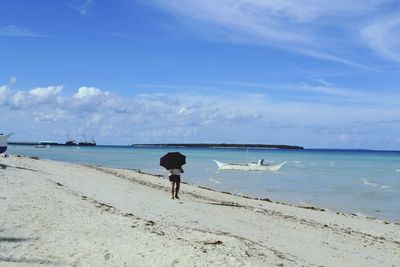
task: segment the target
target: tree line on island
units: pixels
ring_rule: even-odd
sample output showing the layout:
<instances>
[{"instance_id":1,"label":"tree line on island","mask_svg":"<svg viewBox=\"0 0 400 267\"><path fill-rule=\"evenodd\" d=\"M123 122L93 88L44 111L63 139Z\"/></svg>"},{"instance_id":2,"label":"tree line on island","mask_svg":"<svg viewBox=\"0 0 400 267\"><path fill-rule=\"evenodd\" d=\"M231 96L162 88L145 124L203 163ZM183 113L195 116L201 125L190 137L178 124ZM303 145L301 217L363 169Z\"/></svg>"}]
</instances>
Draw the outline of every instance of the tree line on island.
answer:
<instances>
[{"instance_id":1,"label":"tree line on island","mask_svg":"<svg viewBox=\"0 0 400 267\"><path fill-rule=\"evenodd\" d=\"M130 146L139 147L179 147L202 148L252 148L275 149L303 149L305 148L300 146L284 145L261 144L239 144L221 143L217 144L211 143L170 143L168 144L133 144Z\"/></svg>"}]
</instances>

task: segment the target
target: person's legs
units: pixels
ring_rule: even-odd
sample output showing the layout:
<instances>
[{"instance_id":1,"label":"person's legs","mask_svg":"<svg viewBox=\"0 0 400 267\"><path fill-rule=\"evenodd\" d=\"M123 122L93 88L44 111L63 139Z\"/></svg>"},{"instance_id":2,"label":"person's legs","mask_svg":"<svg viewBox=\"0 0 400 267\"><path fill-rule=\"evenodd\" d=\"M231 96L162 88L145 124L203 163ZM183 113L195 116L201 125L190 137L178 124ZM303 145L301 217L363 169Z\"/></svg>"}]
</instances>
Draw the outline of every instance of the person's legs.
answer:
<instances>
[{"instance_id":1,"label":"person's legs","mask_svg":"<svg viewBox=\"0 0 400 267\"><path fill-rule=\"evenodd\" d=\"M175 191L175 197L179 199L178 195L180 187L180 181L178 181L176 182Z\"/></svg>"},{"instance_id":2,"label":"person's legs","mask_svg":"<svg viewBox=\"0 0 400 267\"><path fill-rule=\"evenodd\" d=\"M171 182L171 192L172 198L173 200L175 195L174 191L176 182L172 181Z\"/></svg>"}]
</instances>

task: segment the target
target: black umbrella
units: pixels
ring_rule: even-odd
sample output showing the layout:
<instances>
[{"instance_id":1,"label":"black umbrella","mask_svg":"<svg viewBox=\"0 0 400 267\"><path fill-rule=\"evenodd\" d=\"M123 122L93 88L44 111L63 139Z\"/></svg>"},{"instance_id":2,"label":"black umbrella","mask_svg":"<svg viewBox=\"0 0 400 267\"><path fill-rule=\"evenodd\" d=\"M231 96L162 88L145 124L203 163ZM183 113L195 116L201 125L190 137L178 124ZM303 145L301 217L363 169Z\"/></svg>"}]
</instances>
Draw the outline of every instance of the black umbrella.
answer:
<instances>
[{"instance_id":1,"label":"black umbrella","mask_svg":"<svg viewBox=\"0 0 400 267\"><path fill-rule=\"evenodd\" d=\"M160 165L168 170L171 169L179 169L183 165L186 163L186 156L178 152L170 152L160 158Z\"/></svg>"}]
</instances>

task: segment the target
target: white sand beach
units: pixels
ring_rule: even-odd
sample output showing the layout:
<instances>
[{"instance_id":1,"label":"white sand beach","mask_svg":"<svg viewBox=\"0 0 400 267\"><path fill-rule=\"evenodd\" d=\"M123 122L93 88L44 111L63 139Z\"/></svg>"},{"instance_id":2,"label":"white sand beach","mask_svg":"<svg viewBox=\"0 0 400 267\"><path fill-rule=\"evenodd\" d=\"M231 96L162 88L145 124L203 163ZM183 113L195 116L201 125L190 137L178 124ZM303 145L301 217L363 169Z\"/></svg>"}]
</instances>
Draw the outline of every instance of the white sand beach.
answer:
<instances>
[{"instance_id":1,"label":"white sand beach","mask_svg":"<svg viewBox=\"0 0 400 267\"><path fill-rule=\"evenodd\" d=\"M172 200L168 191L169 181L159 177L128 170L79 165L47 160L12 156L0 159L0 266L300 266L400 266L400 225L376 219L329 211L299 207L231 195L188 184L181 184L180 200Z\"/></svg>"}]
</instances>

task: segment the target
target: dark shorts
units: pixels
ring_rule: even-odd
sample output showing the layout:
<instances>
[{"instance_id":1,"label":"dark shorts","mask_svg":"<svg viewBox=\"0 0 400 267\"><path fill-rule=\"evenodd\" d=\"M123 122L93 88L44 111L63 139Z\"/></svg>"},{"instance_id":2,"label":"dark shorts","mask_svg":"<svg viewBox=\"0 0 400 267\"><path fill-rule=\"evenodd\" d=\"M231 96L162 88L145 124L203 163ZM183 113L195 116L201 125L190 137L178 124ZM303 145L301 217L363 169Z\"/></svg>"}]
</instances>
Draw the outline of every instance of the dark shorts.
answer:
<instances>
[{"instance_id":1,"label":"dark shorts","mask_svg":"<svg viewBox=\"0 0 400 267\"><path fill-rule=\"evenodd\" d=\"M170 175L169 178L170 181L173 182L180 182L181 180L180 175Z\"/></svg>"},{"instance_id":2,"label":"dark shorts","mask_svg":"<svg viewBox=\"0 0 400 267\"><path fill-rule=\"evenodd\" d=\"M0 147L0 154L5 152L7 149L6 145L5 147Z\"/></svg>"}]
</instances>

